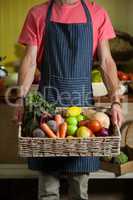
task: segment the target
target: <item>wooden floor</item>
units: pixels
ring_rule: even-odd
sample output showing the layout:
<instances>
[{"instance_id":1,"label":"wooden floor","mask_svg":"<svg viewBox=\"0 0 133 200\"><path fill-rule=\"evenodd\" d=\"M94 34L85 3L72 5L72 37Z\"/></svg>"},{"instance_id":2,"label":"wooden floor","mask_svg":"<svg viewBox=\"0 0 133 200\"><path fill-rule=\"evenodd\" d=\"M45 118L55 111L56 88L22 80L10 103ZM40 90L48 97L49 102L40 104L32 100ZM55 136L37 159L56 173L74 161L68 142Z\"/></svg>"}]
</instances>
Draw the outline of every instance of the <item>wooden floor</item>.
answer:
<instances>
[{"instance_id":1,"label":"wooden floor","mask_svg":"<svg viewBox=\"0 0 133 200\"><path fill-rule=\"evenodd\" d=\"M133 182L133 180L107 180L102 180L98 179L100 180L93 180L89 181L88 188L88 200L132 200L133 198L133 193L131 189L130 190L130 185L132 188ZM11 179L9 180L5 179L1 179L0 182L0 200L37 200L37 191L38 183L37 179L17 179L15 180ZM61 195L62 196L61 200L69 200L67 197L67 182L64 180L62 180Z\"/></svg>"}]
</instances>

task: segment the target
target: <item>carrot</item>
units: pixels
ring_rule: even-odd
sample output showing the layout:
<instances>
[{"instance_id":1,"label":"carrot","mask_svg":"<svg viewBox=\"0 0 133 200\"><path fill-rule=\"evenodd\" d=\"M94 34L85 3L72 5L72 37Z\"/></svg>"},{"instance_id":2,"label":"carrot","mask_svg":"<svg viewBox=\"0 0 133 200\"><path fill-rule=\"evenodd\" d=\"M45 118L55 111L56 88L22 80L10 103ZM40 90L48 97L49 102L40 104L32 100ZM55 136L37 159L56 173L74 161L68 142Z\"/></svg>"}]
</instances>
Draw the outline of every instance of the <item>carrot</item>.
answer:
<instances>
[{"instance_id":1,"label":"carrot","mask_svg":"<svg viewBox=\"0 0 133 200\"><path fill-rule=\"evenodd\" d=\"M66 122L62 123L59 127L59 133L61 138L65 138L66 137L67 129L67 123Z\"/></svg>"},{"instance_id":2,"label":"carrot","mask_svg":"<svg viewBox=\"0 0 133 200\"><path fill-rule=\"evenodd\" d=\"M54 133L46 123L42 123L40 126L42 130L46 133L48 137L53 138L57 138L55 134Z\"/></svg>"},{"instance_id":3,"label":"carrot","mask_svg":"<svg viewBox=\"0 0 133 200\"><path fill-rule=\"evenodd\" d=\"M60 114L56 114L58 115L55 115L55 120L57 124L58 127L62 124L63 120L62 116Z\"/></svg>"}]
</instances>

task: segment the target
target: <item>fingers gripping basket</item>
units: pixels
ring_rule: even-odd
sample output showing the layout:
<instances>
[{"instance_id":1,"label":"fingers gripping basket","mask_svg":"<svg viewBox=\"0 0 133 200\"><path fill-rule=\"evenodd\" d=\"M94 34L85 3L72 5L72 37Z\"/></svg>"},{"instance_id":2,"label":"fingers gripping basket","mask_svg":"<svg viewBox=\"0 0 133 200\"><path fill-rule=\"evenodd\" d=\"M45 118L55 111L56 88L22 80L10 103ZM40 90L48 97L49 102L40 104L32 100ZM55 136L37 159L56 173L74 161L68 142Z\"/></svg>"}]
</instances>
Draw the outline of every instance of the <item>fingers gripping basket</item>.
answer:
<instances>
[{"instance_id":1,"label":"fingers gripping basket","mask_svg":"<svg viewBox=\"0 0 133 200\"><path fill-rule=\"evenodd\" d=\"M41 138L23 137L22 134L22 130L21 125L19 125L18 144L18 150L20 157L53 157L57 156L61 157L72 156L83 156L81 157L88 156L115 156L119 154L120 154L120 145L121 137L119 128L116 126L113 127L113 132L111 136L105 137L91 137L87 139L77 138L66 138L64 139L60 138L56 139L52 138Z\"/></svg>"}]
</instances>

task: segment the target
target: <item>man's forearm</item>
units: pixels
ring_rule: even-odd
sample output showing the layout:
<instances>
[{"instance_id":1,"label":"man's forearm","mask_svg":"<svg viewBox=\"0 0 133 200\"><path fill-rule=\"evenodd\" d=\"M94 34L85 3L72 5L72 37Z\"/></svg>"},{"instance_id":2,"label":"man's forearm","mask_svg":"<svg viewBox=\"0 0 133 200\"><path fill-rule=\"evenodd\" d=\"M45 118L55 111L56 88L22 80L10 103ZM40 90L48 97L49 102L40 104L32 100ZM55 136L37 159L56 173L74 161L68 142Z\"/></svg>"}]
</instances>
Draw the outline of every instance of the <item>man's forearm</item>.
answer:
<instances>
[{"instance_id":1,"label":"man's forearm","mask_svg":"<svg viewBox=\"0 0 133 200\"><path fill-rule=\"evenodd\" d=\"M108 40L100 40L98 46L98 54L101 65L100 64L103 77L104 82L108 91L112 105L111 106L111 118L113 123L119 125L117 126L121 127L123 120L122 110L120 106L120 97L119 93L120 83L117 74L117 70L116 65L111 55L111 53Z\"/></svg>"},{"instance_id":2,"label":"man's forearm","mask_svg":"<svg viewBox=\"0 0 133 200\"><path fill-rule=\"evenodd\" d=\"M119 92L120 83L118 79L117 72L116 64L115 63L112 58L108 59L105 59L101 64L101 68L103 79L109 94L111 101L112 102L116 101L118 102L120 101Z\"/></svg>"},{"instance_id":3,"label":"man's forearm","mask_svg":"<svg viewBox=\"0 0 133 200\"><path fill-rule=\"evenodd\" d=\"M34 79L34 77L36 66L36 62L34 61L33 60L31 56L27 55L26 55L23 60L20 68L18 79L18 84L20 88L18 94L18 96L23 97L25 97L30 89L31 86Z\"/></svg>"}]
</instances>

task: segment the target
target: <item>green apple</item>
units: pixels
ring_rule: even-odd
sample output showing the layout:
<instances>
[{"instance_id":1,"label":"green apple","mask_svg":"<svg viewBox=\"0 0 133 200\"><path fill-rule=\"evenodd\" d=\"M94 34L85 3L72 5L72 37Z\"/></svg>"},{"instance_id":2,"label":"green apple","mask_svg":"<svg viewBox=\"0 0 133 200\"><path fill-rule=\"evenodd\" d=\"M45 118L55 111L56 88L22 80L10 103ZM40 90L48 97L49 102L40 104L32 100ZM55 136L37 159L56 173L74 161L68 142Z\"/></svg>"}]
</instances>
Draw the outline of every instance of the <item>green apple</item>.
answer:
<instances>
[{"instance_id":1,"label":"green apple","mask_svg":"<svg viewBox=\"0 0 133 200\"><path fill-rule=\"evenodd\" d=\"M76 126L78 123L78 121L76 117L68 117L66 120L67 124L70 125Z\"/></svg>"},{"instance_id":2,"label":"green apple","mask_svg":"<svg viewBox=\"0 0 133 200\"><path fill-rule=\"evenodd\" d=\"M70 136L75 136L77 129L78 129L77 126L73 125L68 125L67 130L67 135Z\"/></svg>"}]
</instances>

